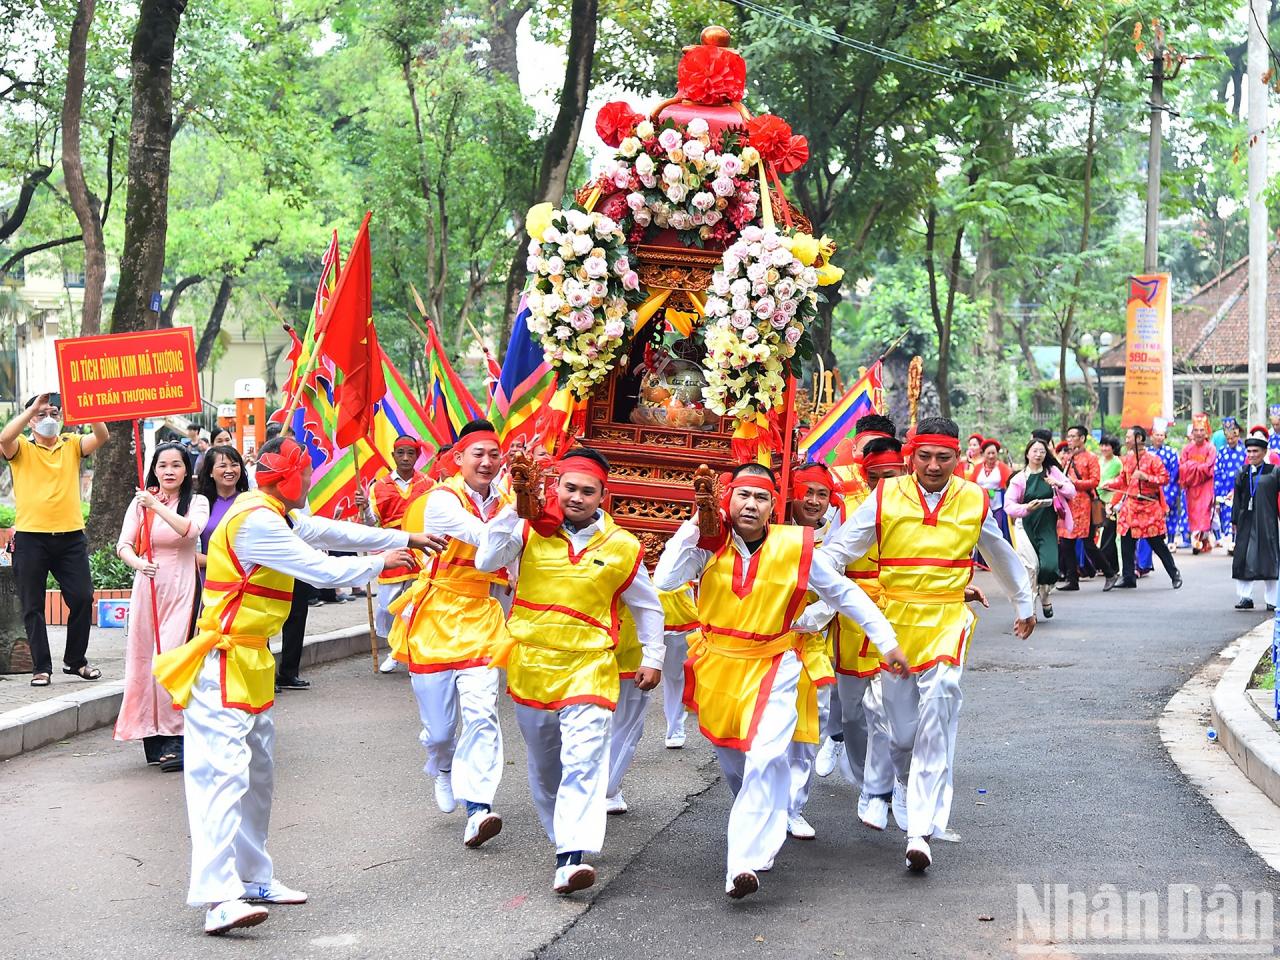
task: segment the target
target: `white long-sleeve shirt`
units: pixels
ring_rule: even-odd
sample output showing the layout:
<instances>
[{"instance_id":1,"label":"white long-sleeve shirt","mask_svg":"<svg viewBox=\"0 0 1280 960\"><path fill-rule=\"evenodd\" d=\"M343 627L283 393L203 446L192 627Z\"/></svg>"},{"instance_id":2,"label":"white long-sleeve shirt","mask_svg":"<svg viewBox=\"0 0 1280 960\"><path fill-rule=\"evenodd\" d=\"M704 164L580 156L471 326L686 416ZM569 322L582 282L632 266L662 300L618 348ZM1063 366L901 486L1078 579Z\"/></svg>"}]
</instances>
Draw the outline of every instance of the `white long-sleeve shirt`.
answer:
<instances>
[{"instance_id":1,"label":"white long-sleeve shirt","mask_svg":"<svg viewBox=\"0 0 1280 960\"><path fill-rule=\"evenodd\" d=\"M1030 618L1034 613L1033 592L1024 568L1010 544L1005 540L992 514L988 512L981 529L978 545L984 559L1014 605L1018 619ZM864 501L834 534L824 542L818 553L842 571L850 563L864 556L876 542L876 500L874 494ZM931 493L920 488L929 508L934 510L954 479L953 477L941 490Z\"/></svg>"},{"instance_id":2,"label":"white long-sleeve shirt","mask_svg":"<svg viewBox=\"0 0 1280 960\"><path fill-rule=\"evenodd\" d=\"M887 655L898 646L892 627L866 594L844 576L842 567L837 568L819 552L815 552L810 566L808 588L832 607L862 625L868 637L882 655ZM659 590L675 589L685 582L699 580L713 556L712 552L697 546L700 535L697 525L690 519L684 522L667 543L654 574L654 583ZM744 541L735 531L731 531L731 543L744 559L750 559L751 552Z\"/></svg>"},{"instance_id":3,"label":"white long-sleeve shirt","mask_svg":"<svg viewBox=\"0 0 1280 960\"><path fill-rule=\"evenodd\" d=\"M423 517L423 531L460 540L478 548L487 524L464 508L451 489L438 487L428 494ZM501 501L495 484L491 484L489 494L482 494L464 485L465 492L482 517L492 517ZM502 603L505 612L509 613L511 598L518 571L518 559L506 567L511 587L494 583L489 593ZM405 616L412 612L406 608Z\"/></svg>"},{"instance_id":4,"label":"white long-sleeve shirt","mask_svg":"<svg viewBox=\"0 0 1280 960\"><path fill-rule=\"evenodd\" d=\"M635 576L621 596L636 624L638 637L642 648L642 667L661 671L665 652L665 616L659 595L642 563ZM520 561L523 549L526 521L518 517L513 506L508 506L487 524L483 524L476 559L477 570L492 571L505 567L509 570ZM560 529L568 539L574 552L579 554L601 528L604 513L599 513L592 523L576 529L564 522Z\"/></svg>"},{"instance_id":5,"label":"white long-sleeve shirt","mask_svg":"<svg viewBox=\"0 0 1280 960\"><path fill-rule=\"evenodd\" d=\"M263 566L294 577L321 588L349 587L365 584L382 572L384 561L381 555L336 557L323 553L321 549L380 551L408 547L409 533L402 531L368 527L357 523L318 518L299 511L290 511L289 522L271 510L255 509L246 516L235 536L233 547L237 557L243 565Z\"/></svg>"}]
</instances>

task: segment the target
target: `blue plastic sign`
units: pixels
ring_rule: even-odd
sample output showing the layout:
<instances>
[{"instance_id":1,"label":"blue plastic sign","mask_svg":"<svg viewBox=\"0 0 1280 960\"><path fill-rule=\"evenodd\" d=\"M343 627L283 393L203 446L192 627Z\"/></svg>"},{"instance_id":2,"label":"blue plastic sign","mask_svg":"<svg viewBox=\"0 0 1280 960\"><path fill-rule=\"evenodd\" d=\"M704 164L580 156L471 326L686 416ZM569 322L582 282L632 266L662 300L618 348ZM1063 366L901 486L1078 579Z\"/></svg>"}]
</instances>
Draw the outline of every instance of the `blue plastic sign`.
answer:
<instances>
[{"instance_id":1,"label":"blue plastic sign","mask_svg":"<svg viewBox=\"0 0 1280 960\"><path fill-rule=\"evenodd\" d=\"M159 292L151 293L150 300L150 310L153 312L160 312L162 304L161 294Z\"/></svg>"}]
</instances>

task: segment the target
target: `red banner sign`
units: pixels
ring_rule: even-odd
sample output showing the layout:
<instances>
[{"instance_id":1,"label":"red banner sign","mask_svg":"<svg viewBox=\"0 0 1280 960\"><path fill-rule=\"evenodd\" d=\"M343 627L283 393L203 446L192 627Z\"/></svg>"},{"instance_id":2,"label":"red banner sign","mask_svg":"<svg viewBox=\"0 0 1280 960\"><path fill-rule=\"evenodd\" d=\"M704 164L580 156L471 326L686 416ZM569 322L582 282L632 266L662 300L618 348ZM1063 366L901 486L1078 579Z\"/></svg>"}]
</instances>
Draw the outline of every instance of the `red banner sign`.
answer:
<instances>
[{"instance_id":1,"label":"red banner sign","mask_svg":"<svg viewBox=\"0 0 1280 960\"><path fill-rule=\"evenodd\" d=\"M56 340L55 345L64 423L74 425L97 421L114 421L199 412L201 405L193 330L185 327Z\"/></svg>"}]
</instances>

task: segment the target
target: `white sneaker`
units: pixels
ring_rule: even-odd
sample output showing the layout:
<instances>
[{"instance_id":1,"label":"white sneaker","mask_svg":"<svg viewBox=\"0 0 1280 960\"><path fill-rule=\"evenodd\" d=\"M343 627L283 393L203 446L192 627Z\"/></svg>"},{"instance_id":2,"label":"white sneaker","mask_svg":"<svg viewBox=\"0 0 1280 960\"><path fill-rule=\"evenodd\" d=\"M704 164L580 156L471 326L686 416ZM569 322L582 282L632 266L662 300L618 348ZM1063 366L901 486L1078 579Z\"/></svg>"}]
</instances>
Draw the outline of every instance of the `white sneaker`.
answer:
<instances>
[{"instance_id":1,"label":"white sneaker","mask_svg":"<svg viewBox=\"0 0 1280 960\"><path fill-rule=\"evenodd\" d=\"M823 778L830 776L835 770L838 760L838 753L843 750L843 743L835 741L828 736L823 742L816 756L814 769L817 776Z\"/></svg>"},{"instance_id":2,"label":"white sneaker","mask_svg":"<svg viewBox=\"0 0 1280 960\"><path fill-rule=\"evenodd\" d=\"M961 836L958 832L949 829L943 830L935 830L931 838L934 841L941 841L951 843L961 843Z\"/></svg>"},{"instance_id":3,"label":"white sneaker","mask_svg":"<svg viewBox=\"0 0 1280 960\"><path fill-rule=\"evenodd\" d=\"M756 873L748 870L739 873L726 879L725 891L728 896L734 899L741 899L757 892L760 887L759 879Z\"/></svg>"},{"instance_id":4,"label":"white sneaker","mask_svg":"<svg viewBox=\"0 0 1280 960\"><path fill-rule=\"evenodd\" d=\"M274 878L266 884L245 884L243 900L250 903L268 903L286 905L295 905L307 903L308 897L307 893L289 888L284 884Z\"/></svg>"},{"instance_id":5,"label":"white sneaker","mask_svg":"<svg viewBox=\"0 0 1280 960\"><path fill-rule=\"evenodd\" d=\"M766 863L757 869L757 873L772 871L775 862L775 858L771 857Z\"/></svg>"},{"instance_id":6,"label":"white sneaker","mask_svg":"<svg viewBox=\"0 0 1280 960\"><path fill-rule=\"evenodd\" d=\"M500 833L503 825L501 817L494 812L481 810L473 814L468 818L464 831L464 846L471 849L477 848Z\"/></svg>"},{"instance_id":7,"label":"white sneaker","mask_svg":"<svg viewBox=\"0 0 1280 960\"><path fill-rule=\"evenodd\" d=\"M926 839L922 837L910 837L906 851L906 866L913 872L922 873L930 866L932 861L930 848Z\"/></svg>"},{"instance_id":8,"label":"white sneaker","mask_svg":"<svg viewBox=\"0 0 1280 960\"><path fill-rule=\"evenodd\" d=\"M234 929L255 926L267 919L268 913L265 907L249 904L242 900L232 900L210 906L206 913L204 931L207 935L221 935Z\"/></svg>"},{"instance_id":9,"label":"white sneaker","mask_svg":"<svg viewBox=\"0 0 1280 960\"><path fill-rule=\"evenodd\" d=\"M393 657L395 656L389 653L379 666L379 672L385 674L393 673L401 668L402 664Z\"/></svg>"},{"instance_id":10,"label":"white sneaker","mask_svg":"<svg viewBox=\"0 0 1280 960\"><path fill-rule=\"evenodd\" d=\"M620 815L628 812L628 805L620 791L616 796L606 798L606 813L610 815Z\"/></svg>"},{"instance_id":11,"label":"white sneaker","mask_svg":"<svg viewBox=\"0 0 1280 960\"><path fill-rule=\"evenodd\" d=\"M596 873L592 866L584 863L570 864L556 868L553 884L554 893L565 895L591 887L595 883Z\"/></svg>"},{"instance_id":12,"label":"white sneaker","mask_svg":"<svg viewBox=\"0 0 1280 960\"><path fill-rule=\"evenodd\" d=\"M892 810L894 819L898 828L905 833L907 829L908 819L906 791L906 784L895 781L892 800Z\"/></svg>"},{"instance_id":13,"label":"white sneaker","mask_svg":"<svg viewBox=\"0 0 1280 960\"><path fill-rule=\"evenodd\" d=\"M435 779L434 785L435 799L440 810L444 813L452 813L456 808L456 800L453 793L451 782L451 774L448 770L438 775Z\"/></svg>"},{"instance_id":14,"label":"white sneaker","mask_svg":"<svg viewBox=\"0 0 1280 960\"><path fill-rule=\"evenodd\" d=\"M682 749L686 741L686 734L682 731L679 733L666 737L664 742L666 749Z\"/></svg>"},{"instance_id":15,"label":"white sneaker","mask_svg":"<svg viewBox=\"0 0 1280 960\"><path fill-rule=\"evenodd\" d=\"M859 817L862 823L875 830L882 831L887 828L889 812L889 804L881 797L870 797L864 794L859 797Z\"/></svg>"},{"instance_id":16,"label":"white sneaker","mask_svg":"<svg viewBox=\"0 0 1280 960\"><path fill-rule=\"evenodd\" d=\"M801 840L813 840L816 836L816 831L802 815L788 815L788 832L793 838Z\"/></svg>"}]
</instances>

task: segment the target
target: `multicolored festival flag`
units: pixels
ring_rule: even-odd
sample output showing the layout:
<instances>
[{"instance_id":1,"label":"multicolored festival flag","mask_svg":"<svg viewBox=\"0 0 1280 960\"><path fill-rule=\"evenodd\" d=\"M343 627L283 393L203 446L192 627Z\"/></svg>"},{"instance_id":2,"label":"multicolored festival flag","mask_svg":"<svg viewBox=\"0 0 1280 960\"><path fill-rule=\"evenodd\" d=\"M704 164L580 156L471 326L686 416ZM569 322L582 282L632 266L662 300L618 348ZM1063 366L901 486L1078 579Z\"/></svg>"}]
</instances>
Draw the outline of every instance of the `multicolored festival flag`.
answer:
<instances>
[{"instance_id":1,"label":"multicolored festival flag","mask_svg":"<svg viewBox=\"0 0 1280 960\"><path fill-rule=\"evenodd\" d=\"M490 402L487 418L493 423L504 448L517 439L530 440L537 431L540 412L550 401L555 391L555 374L528 329L527 322L530 312L522 295L499 377Z\"/></svg>"},{"instance_id":2,"label":"multicolored festival flag","mask_svg":"<svg viewBox=\"0 0 1280 960\"><path fill-rule=\"evenodd\" d=\"M800 441L797 448L797 457L800 462L831 461L841 440L851 434L858 419L881 409L883 394L883 369L881 360L877 360L829 410L820 418Z\"/></svg>"},{"instance_id":3,"label":"multicolored festival flag","mask_svg":"<svg viewBox=\"0 0 1280 960\"><path fill-rule=\"evenodd\" d=\"M470 421L482 417L482 410L450 363L438 336L434 325L429 317L425 319L427 324L428 344L426 352L430 381L428 405L428 425L437 445L442 446L454 441L462 427Z\"/></svg>"}]
</instances>

